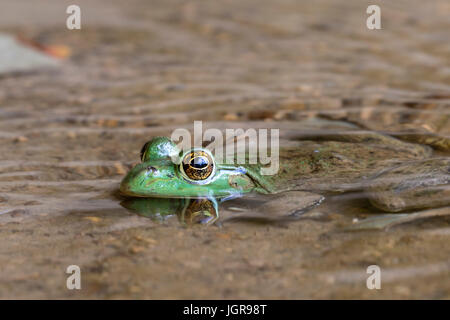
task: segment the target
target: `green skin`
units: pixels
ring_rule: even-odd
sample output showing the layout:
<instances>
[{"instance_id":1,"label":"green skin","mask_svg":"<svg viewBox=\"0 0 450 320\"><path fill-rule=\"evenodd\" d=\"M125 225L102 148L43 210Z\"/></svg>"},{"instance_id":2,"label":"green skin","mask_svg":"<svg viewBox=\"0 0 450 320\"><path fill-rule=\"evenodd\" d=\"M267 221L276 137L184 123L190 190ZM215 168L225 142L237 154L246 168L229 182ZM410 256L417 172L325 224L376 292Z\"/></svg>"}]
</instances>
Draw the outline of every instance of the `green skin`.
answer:
<instances>
[{"instance_id":1,"label":"green skin","mask_svg":"<svg viewBox=\"0 0 450 320\"><path fill-rule=\"evenodd\" d=\"M243 193L254 191L262 193L272 193L273 189L269 180L264 176L260 174L258 166L247 165L237 166L226 164L215 164L216 167L212 177L206 184L196 184L183 176L180 170L180 166L172 160L175 155L182 155L173 141L166 137L155 137L149 143L145 145L142 151L142 162L131 169L129 173L125 176L120 185L120 189L121 193L128 196L139 197L180 198L200 197L217 198L233 197Z\"/></svg>"}]
</instances>

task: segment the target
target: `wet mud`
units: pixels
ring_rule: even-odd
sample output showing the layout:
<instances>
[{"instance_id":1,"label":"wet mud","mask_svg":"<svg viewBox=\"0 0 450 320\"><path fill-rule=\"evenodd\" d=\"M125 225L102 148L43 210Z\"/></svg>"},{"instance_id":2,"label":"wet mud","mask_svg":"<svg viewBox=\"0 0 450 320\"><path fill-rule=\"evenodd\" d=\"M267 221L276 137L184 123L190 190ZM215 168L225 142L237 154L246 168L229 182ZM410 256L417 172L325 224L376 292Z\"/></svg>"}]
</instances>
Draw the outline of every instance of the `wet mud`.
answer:
<instances>
[{"instance_id":1,"label":"wet mud","mask_svg":"<svg viewBox=\"0 0 450 320\"><path fill-rule=\"evenodd\" d=\"M367 3L359 1L232 1L220 2L174 1L79 1L83 17L81 30L67 30L65 9L71 2L45 0L37 11L30 5L1 0L0 33L19 34L44 46L65 45L72 53L56 67L0 75L0 298L147 299L258 299L338 298L343 299L450 299L450 209L448 205L448 173L441 163L448 163L450 126L449 2L400 1L382 4L382 30L368 30L365 24ZM118 193L118 186L125 173L138 162L142 145L154 136L169 136L175 128L192 129L194 120L202 120L205 128L279 128L282 145L305 159L302 175L290 180L297 189L284 198L274 195L251 195L222 202L149 199L129 200ZM421 169L431 185L439 181L427 203L416 199L431 191L418 181L407 185L396 198L389 193L382 204L367 193L367 185L380 169L406 168L408 175L415 175L414 161L436 163L437 171ZM66 267L77 264L81 268L82 290L66 289ZM367 266L378 265L382 271L382 290L370 290L366 288ZM400 208L401 213L390 214L382 211L387 202L396 207L400 198L413 205ZM378 196L391 189L382 176L370 190ZM395 170L384 177L399 176Z\"/></svg>"}]
</instances>

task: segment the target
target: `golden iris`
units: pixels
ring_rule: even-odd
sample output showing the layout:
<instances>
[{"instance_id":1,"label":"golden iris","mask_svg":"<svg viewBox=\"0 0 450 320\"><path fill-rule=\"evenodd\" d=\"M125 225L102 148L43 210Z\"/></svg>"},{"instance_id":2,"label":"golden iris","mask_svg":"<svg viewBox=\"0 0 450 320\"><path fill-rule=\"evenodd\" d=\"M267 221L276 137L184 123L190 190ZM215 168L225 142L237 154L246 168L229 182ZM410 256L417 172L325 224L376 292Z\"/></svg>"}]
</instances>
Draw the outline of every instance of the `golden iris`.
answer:
<instances>
[{"instance_id":1,"label":"golden iris","mask_svg":"<svg viewBox=\"0 0 450 320\"><path fill-rule=\"evenodd\" d=\"M200 150L195 150L197 151L192 151L186 154L183 160L182 165L182 169L188 178L194 180L204 180L208 178L212 174L214 167L214 163L209 154L205 152Z\"/></svg>"}]
</instances>

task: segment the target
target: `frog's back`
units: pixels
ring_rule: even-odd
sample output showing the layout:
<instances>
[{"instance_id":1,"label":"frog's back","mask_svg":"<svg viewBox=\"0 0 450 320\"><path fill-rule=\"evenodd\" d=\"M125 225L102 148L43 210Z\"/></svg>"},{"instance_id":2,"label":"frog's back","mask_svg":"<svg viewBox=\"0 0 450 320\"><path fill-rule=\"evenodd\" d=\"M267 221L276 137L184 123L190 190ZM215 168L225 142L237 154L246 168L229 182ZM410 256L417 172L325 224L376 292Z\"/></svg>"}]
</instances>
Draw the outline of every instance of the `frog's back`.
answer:
<instances>
[{"instance_id":1,"label":"frog's back","mask_svg":"<svg viewBox=\"0 0 450 320\"><path fill-rule=\"evenodd\" d=\"M258 175L263 182L271 186L270 192L278 192L290 190L343 191L354 188L361 188L360 180L370 176L394 163L410 160L425 159L431 155L431 149L426 146L404 142L395 138L373 132L366 131L337 134L330 136L312 137L308 140L297 141L279 149L279 156L276 160L273 156L270 161L279 161L275 166L272 162L264 166L259 160L255 163L250 163L250 157L245 157L246 163L240 165ZM271 174L264 174L264 169L270 166L279 168Z\"/></svg>"}]
</instances>

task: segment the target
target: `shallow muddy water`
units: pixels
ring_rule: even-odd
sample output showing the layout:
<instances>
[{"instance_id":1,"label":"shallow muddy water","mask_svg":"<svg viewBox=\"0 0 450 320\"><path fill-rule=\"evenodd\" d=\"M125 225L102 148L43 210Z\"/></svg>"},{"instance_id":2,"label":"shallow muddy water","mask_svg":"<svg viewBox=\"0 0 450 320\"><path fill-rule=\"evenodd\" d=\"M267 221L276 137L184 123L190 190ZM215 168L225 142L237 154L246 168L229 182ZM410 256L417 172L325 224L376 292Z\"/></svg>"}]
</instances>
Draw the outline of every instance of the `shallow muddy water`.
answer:
<instances>
[{"instance_id":1,"label":"shallow muddy water","mask_svg":"<svg viewBox=\"0 0 450 320\"><path fill-rule=\"evenodd\" d=\"M382 5L382 30L370 31L365 26L367 4L360 1L276 1L228 1L222 3L187 1L131 1L124 4L118 1L79 1L83 18L82 30L70 31L65 28L65 1L43 1L38 15L31 6L1 0L0 32L19 35L45 46L60 45L69 46L72 54L55 68L0 75L0 298L186 298L205 299L228 298L376 298L450 298L450 207L416 209L389 215L369 202L366 186L380 170L424 159L449 159L448 142L450 131L450 26L448 1L401 1ZM138 160L141 146L154 136L169 136L175 128L192 129L194 120L202 120L205 128L279 128L282 147L293 148L310 160L302 173L291 182L303 193L284 198L279 195L250 195L218 203L217 209L207 200L128 199L117 192L121 179ZM66 268L70 265L79 265L82 276L82 290L66 290ZM407 147L385 140L355 141L342 136L359 136L378 131L410 143ZM382 290L366 289L367 269L371 264L381 266ZM440 199L448 199L448 182L443 187Z\"/></svg>"}]
</instances>

